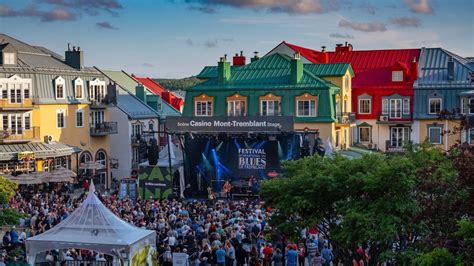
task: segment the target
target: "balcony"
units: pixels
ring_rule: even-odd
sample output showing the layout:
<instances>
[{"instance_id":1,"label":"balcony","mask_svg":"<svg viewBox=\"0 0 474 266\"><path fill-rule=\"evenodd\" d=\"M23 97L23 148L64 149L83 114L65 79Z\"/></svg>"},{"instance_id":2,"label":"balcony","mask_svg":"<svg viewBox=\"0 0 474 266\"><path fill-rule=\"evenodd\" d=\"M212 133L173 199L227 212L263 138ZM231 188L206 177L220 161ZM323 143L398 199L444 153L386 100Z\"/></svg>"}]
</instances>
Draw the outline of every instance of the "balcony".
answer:
<instances>
[{"instance_id":1,"label":"balcony","mask_svg":"<svg viewBox=\"0 0 474 266\"><path fill-rule=\"evenodd\" d=\"M101 122L103 123L91 124L90 127L90 136L99 136L97 137L106 136L112 134L117 134L118 132L118 127L117 122Z\"/></svg>"},{"instance_id":2,"label":"balcony","mask_svg":"<svg viewBox=\"0 0 474 266\"><path fill-rule=\"evenodd\" d=\"M4 144L11 143L22 143L40 139L40 128L38 127L32 127L31 129L27 130L14 131L9 129L7 130L1 130L0 133L0 143Z\"/></svg>"},{"instance_id":3,"label":"balcony","mask_svg":"<svg viewBox=\"0 0 474 266\"><path fill-rule=\"evenodd\" d=\"M397 153L401 154L405 152L406 150L406 149L403 145L402 147L398 146L392 146L390 140L387 140L386 143L386 147L385 152L388 153Z\"/></svg>"},{"instance_id":4,"label":"balcony","mask_svg":"<svg viewBox=\"0 0 474 266\"><path fill-rule=\"evenodd\" d=\"M377 116L377 123L382 124L401 124L399 123L405 124L409 124L413 123L413 118L412 113L408 114L403 114L400 116L395 117L390 115L391 114L383 114L379 113Z\"/></svg>"},{"instance_id":5,"label":"balcony","mask_svg":"<svg viewBox=\"0 0 474 266\"><path fill-rule=\"evenodd\" d=\"M110 102L107 97L104 98L99 100L91 98L91 99L88 100L91 102L90 107L92 109L104 109L108 107L110 103Z\"/></svg>"},{"instance_id":6,"label":"balcony","mask_svg":"<svg viewBox=\"0 0 474 266\"><path fill-rule=\"evenodd\" d=\"M349 125L355 123L355 113L351 112L344 112L340 113L336 113L336 123L342 125Z\"/></svg>"},{"instance_id":7,"label":"balcony","mask_svg":"<svg viewBox=\"0 0 474 266\"><path fill-rule=\"evenodd\" d=\"M0 99L0 110L6 111L11 110L24 110L26 111L34 109L34 107L32 99L22 99L22 102L20 103L12 103L11 104L10 99Z\"/></svg>"}]
</instances>

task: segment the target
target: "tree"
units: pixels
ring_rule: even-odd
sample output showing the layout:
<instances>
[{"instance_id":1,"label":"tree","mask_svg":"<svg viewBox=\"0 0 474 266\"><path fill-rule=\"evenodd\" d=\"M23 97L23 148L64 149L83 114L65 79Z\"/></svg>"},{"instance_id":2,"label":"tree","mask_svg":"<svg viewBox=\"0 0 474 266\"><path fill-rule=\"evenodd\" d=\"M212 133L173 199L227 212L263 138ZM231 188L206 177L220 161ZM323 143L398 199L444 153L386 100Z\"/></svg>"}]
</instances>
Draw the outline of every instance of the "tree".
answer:
<instances>
[{"instance_id":1,"label":"tree","mask_svg":"<svg viewBox=\"0 0 474 266\"><path fill-rule=\"evenodd\" d=\"M463 265L462 263L458 262L457 261L454 255L450 253L448 249L444 248L437 248L432 251L427 253L422 254L414 260L414 265L425 266L444 266Z\"/></svg>"},{"instance_id":2,"label":"tree","mask_svg":"<svg viewBox=\"0 0 474 266\"><path fill-rule=\"evenodd\" d=\"M373 249L372 257L377 257L384 252L391 252L392 243L401 233L411 231L412 225L412 218L417 210L415 198L412 192L416 182L416 170L414 164L406 158L398 157L390 157L380 154L369 154L358 160L350 160L338 155L332 158L323 158L315 156L285 163L285 169L284 178L268 181L263 184L263 195L268 204L275 209L275 213L272 217L270 222L283 232L295 238L299 229L317 223L322 223L326 225L323 234L330 234L337 252L343 257L349 257L348 251L352 250L362 243L369 242Z\"/></svg>"},{"instance_id":3,"label":"tree","mask_svg":"<svg viewBox=\"0 0 474 266\"><path fill-rule=\"evenodd\" d=\"M8 202L15 194L15 192L18 186L17 184L7 179L2 176L0 176L0 204L4 204Z\"/></svg>"}]
</instances>

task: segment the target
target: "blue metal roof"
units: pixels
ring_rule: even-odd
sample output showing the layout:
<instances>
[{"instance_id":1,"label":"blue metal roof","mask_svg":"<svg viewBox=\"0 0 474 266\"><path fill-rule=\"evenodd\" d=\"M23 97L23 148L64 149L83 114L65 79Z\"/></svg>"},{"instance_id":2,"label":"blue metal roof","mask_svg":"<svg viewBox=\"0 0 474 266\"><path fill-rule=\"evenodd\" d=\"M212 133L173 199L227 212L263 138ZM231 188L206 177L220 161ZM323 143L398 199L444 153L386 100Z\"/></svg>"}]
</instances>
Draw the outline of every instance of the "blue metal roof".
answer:
<instances>
[{"instance_id":1,"label":"blue metal roof","mask_svg":"<svg viewBox=\"0 0 474 266\"><path fill-rule=\"evenodd\" d=\"M470 73L474 71L474 67L469 60L444 49L440 48L422 48L421 51L419 63L419 75L418 79L414 84L414 89L421 88L474 88L474 84L472 82L471 84ZM454 76L453 80L448 80L447 69L447 65L450 58L453 58L454 66Z\"/></svg>"}]
</instances>

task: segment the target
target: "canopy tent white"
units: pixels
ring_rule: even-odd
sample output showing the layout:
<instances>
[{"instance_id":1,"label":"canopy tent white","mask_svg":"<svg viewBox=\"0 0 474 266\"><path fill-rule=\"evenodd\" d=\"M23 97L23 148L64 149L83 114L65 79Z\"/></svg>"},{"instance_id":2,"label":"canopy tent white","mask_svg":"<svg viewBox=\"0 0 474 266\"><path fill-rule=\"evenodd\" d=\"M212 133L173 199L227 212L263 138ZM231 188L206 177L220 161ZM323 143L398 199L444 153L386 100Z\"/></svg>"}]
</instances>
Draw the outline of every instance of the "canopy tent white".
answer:
<instances>
[{"instance_id":1,"label":"canopy tent white","mask_svg":"<svg viewBox=\"0 0 474 266\"><path fill-rule=\"evenodd\" d=\"M170 138L168 138L168 144L165 145L159 153L159 157L156 166L164 168L170 168L170 163L173 172L172 176L175 171L179 171L180 191L180 197L184 199L185 181L184 176L183 155L182 151L178 145L174 144ZM141 166L149 166L148 161L141 164ZM168 145L172 148L168 149Z\"/></svg>"},{"instance_id":2,"label":"canopy tent white","mask_svg":"<svg viewBox=\"0 0 474 266\"><path fill-rule=\"evenodd\" d=\"M73 212L69 217L51 229L43 233L26 240L26 248L29 264L34 265L37 254L49 250L75 248L86 249L114 256L116 262L126 256L130 259L140 248L146 245L156 248L156 235L155 231L147 230L136 227L122 220L105 207L95 194L95 189L93 184L91 184L89 194L80 207Z\"/></svg>"}]
</instances>

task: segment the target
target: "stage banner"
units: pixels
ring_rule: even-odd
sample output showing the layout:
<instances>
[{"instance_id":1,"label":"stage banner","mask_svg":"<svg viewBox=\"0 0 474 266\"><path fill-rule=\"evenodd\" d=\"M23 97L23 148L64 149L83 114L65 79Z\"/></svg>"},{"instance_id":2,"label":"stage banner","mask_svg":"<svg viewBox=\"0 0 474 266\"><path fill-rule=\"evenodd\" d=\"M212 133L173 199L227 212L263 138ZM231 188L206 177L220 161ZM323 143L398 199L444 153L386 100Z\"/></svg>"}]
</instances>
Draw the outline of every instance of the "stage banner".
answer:
<instances>
[{"instance_id":1,"label":"stage banner","mask_svg":"<svg viewBox=\"0 0 474 266\"><path fill-rule=\"evenodd\" d=\"M266 153L264 148L239 148L238 151L238 159L239 157L238 169L253 170L262 170L266 169Z\"/></svg>"},{"instance_id":2,"label":"stage banner","mask_svg":"<svg viewBox=\"0 0 474 266\"><path fill-rule=\"evenodd\" d=\"M190 132L203 133L209 132L212 133L225 132L234 133L263 132L270 133L289 132L293 131L293 116L227 116L205 117L183 117L171 116L166 118L166 127L168 131L176 133Z\"/></svg>"},{"instance_id":3,"label":"stage banner","mask_svg":"<svg viewBox=\"0 0 474 266\"><path fill-rule=\"evenodd\" d=\"M160 198L162 199L167 197L172 194L172 179L169 173L169 169L156 166L140 166L138 177L138 188L140 197L144 199L154 198L156 199Z\"/></svg>"}]
</instances>

